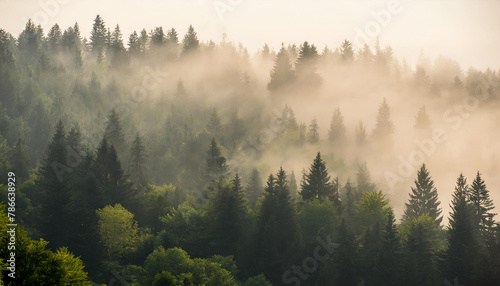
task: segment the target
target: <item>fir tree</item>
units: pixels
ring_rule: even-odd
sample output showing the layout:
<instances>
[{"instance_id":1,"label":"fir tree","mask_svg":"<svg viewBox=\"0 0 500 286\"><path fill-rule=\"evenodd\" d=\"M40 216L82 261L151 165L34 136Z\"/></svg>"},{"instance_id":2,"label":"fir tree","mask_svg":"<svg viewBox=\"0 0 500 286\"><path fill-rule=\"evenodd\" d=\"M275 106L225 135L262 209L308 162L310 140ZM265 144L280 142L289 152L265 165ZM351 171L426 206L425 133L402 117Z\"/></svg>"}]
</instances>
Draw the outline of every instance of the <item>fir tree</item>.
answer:
<instances>
[{"instance_id":1,"label":"fir tree","mask_svg":"<svg viewBox=\"0 0 500 286\"><path fill-rule=\"evenodd\" d=\"M465 285L473 285L472 274L476 261L477 243L474 231L473 220L473 210L472 205L468 202L467 197L469 192L469 188L465 179L461 173L455 187L455 192L453 193L448 231L448 247L446 253L447 276L449 280L456 278Z\"/></svg>"},{"instance_id":2,"label":"fir tree","mask_svg":"<svg viewBox=\"0 0 500 286\"><path fill-rule=\"evenodd\" d=\"M105 48L106 48L106 29L105 24L103 20L100 16L101 15L97 15L94 21L93 27L91 33L90 40L91 52L95 54L97 57L99 62L102 60Z\"/></svg>"},{"instance_id":3,"label":"fir tree","mask_svg":"<svg viewBox=\"0 0 500 286\"><path fill-rule=\"evenodd\" d=\"M318 199L322 200L327 198L333 195L333 189L330 181L330 177L327 169L325 163L321 157L320 152L318 152L309 170L309 174L305 174L305 176L301 183L301 194L304 201L309 201L314 199Z\"/></svg>"},{"instance_id":4,"label":"fir tree","mask_svg":"<svg viewBox=\"0 0 500 286\"><path fill-rule=\"evenodd\" d=\"M137 131L136 136L132 144L130 152L131 155L129 165L129 171L131 179L134 182L137 189L141 189L147 185L147 181L145 169L145 162L147 157L146 153L146 149L142 140L142 139Z\"/></svg>"},{"instance_id":5,"label":"fir tree","mask_svg":"<svg viewBox=\"0 0 500 286\"><path fill-rule=\"evenodd\" d=\"M394 126L390 118L390 109L385 98L384 98L382 103L379 108L376 120L376 126L373 132L373 137L377 140L381 140L390 139L390 137L394 131Z\"/></svg>"},{"instance_id":6,"label":"fir tree","mask_svg":"<svg viewBox=\"0 0 500 286\"><path fill-rule=\"evenodd\" d=\"M376 186L375 184L371 182L371 177L368 170L366 163L367 162L363 162L363 163L358 165L357 173L356 174L357 184L357 188L359 193L368 192L372 192L376 191Z\"/></svg>"},{"instance_id":7,"label":"fir tree","mask_svg":"<svg viewBox=\"0 0 500 286\"><path fill-rule=\"evenodd\" d=\"M493 202L490 197L489 192L486 186L484 181L481 177L481 175L478 171L474 180L471 185L470 189L469 198L471 203L474 210L474 223L477 228L481 233L486 233L488 226L488 221L493 218L496 214L491 212L494 208Z\"/></svg>"},{"instance_id":8,"label":"fir tree","mask_svg":"<svg viewBox=\"0 0 500 286\"><path fill-rule=\"evenodd\" d=\"M206 172L207 178L209 182L213 182L220 179L221 177L225 177L227 174L227 170L228 168L226 164L226 158L222 155L219 147L214 137L210 144L210 146L207 152L206 167Z\"/></svg>"},{"instance_id":9,"label":"fir tree","mask_svg":"<svg viewBox=\"0 0 500 286\"><path fill-rule=\"evenodd\" d=\"M310 124L308 130L307 134L308 142L311 144L317 144L319 141L319 127L316 119L313 119Z\"/></svg>"},{"instance_id":10,"label":"fir tree","mask_svg":"<svg viewBox=\"0 0 500 286\"><path fill-rule=\"evenodd\" d=\"M183 40L183 53L185 54L189 53L198 49L199 45L199 41L192 25L190 25L186 34Z\"/></svg>"},{"instance_id":11,"label":"fir tree","mask_svg":"<svg viewBox=\"0 0 500 286\"><path fill-rule=\"evenodd\" d=\"M18 138L14 146L11 150L8 159L11 165L11 170L15 172L17 179L21 182L29 178L29 172L31 165L30 161L26 155L24 144L24 139Z\"/></svg>"},{"instance_id":12,"label":"fir tree","mask_svg":"<svg viewBox=\"0 0 500 286\"><path fill-rule=\"evenodd\" d=\"M421 215L428 214L431 218L435 220L437 226L439 226L442 220L440 205L437 190L434 186L434 183L430 176L424 163L417 173L417 178L415 181L415 188L411 188L410 198L407 204L405 202L405 210L403 220L406 221L420 217Z\"/></svg>"},{"instance_id":13,"label":"fir tree","mask_svg":"<svg viewBox=\"0 0 500 286\"><path fill-rule=\"evenodd\" d=\"M113 108L108 116L108 118L105 131L104 136L108 144L113 145L116 150L122 159L125 155L125 146L124 136L122 128L121 121L115 109Z\"/></svg>"},{"instance_id":14,"label":"fir tree","mask_svg":"<svg viewBox=\"0 0 500 286\"><path fill-rule=\"evenodd\" d=\"M337 108L334 113L332 119L331 118L330 128L328 131L329 136L329 140L335 144L341 146L345 141L345 129L343 116L339 108Z\"/></svg>"},{"instance_id":15,"label":"fir tree","mask_svg":"<svg viewBox=\"0 0 500 286\"><path fill-rule=\"evenodd\" d=\"M272 70L271 71L271 77L270 81L267 86L269 91L274 91L279 89L289 84L293 81L294 75L288 54L283 44L280 50L276 56L275 62Z\"/></svg>"},{"instance_id":16,"label":"fir tree","mask_svg":"<svg viewBox=\"0 0 500 286\"><path fill-rule=\"evenodd\" d=\"M263 192L263 184L259 173L257 169L255 168L254 168L251 173L249 181L246 188L246 193L249 203L250 208L255 208L255 206L258 200L261 196Z\"/></svg>"}]
</instances>

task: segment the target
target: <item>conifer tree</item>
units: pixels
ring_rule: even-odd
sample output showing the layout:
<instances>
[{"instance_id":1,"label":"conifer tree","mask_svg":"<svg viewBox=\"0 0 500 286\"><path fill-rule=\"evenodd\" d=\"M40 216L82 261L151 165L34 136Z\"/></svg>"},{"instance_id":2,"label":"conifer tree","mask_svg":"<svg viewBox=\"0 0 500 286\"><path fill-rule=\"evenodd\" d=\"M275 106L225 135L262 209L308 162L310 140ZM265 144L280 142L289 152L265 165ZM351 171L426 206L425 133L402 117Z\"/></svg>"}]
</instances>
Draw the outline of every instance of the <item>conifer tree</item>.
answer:
<instances>
[{"instance_id":1,"label":"conifer tree","mask_svg":"<svg viewBox=\"0 0 500 286\"><path fill-rule=\"evenodd\" d=\"M108 119L106 123L106 127L105 131L104 136L108 144L114 146L120 158L123 159L125 155L125 144L123 131L121 121L115 109L113 108L108 116Z\"/></svg>"},{"instance_id":2,"label":"conifer tree","mask_svg":"<svg viewBox=\"0 0 500 286\"><path fill-rule=\"evenodd\" d=\"M136 31L135 31L129 36L128 45L129 49L128 50L130 54L135 56L139 55L141 51L140 40L138 35Z\"/></svg>"},{"instance_id":3,"label":"conifer tree","mask_svg":"<svg viewBox=\"0 0 500 286\"><path fill-rule=\"evenodd\" d=\"M325 163L321 157L320 152L318 152L308 172L305 176L301 183L301 194L304 201L309 201L314 199L318 199L323 200L331 196L333 192L333 188L330 181L330 177L327 169Z\"/></svg>"},{"instance_id":4,"label":"conifer tree","mask_svg":"<svg viewBox=\"0 0 500 286\"><path fill-rule=\"evenodd\" d=\"M477 243L474 226L474 210L468 201L467 197L469 193L469 188L466 180L461 173L455 187L455 191L452 197L450 217L448 231L448 247L446 253L447 279L454 279L456 276L458 281L465 285L473 285L473 278L472 274L476 263Z\"/></svg>"},{"instance_id":5,"label":"conifer tree","mask_svg":"<svg viewBox=\"0 0 500 286\"><path fill-rule=\"evenodd\" d=\"M403 217L403 221L408 221L420 217L421 215L428 214L431 218L435 220L437 226L439 226L442 220L440 204L438 197L437 189L434 186L434 182L430 176L425 164L423 164L417 174L417 178L414 182L415 184L415 188L411 188L410 198L407 204L405 202L405 209Z\"/></svg>"},{"instance_id":6,"label":"conifer tree","mask_svg":"<svg viewBox=\"0 0 500 286\"><path fill-rule=\"evenodd\" d=\"M14 146L11 150L8 159L11 165L12 169L15 173L17 178L21 182L29 178L29 172L31 165L30 161L26 155L24 144L24 139L18 138Z\"/></svg>"},{"instance_id":7,"label":"conifer tree","mask_svg":"<svg viewBox=\"0 0 500 286\"><path fill-rule=\"evenodd\" d=\"M290 175L290 182L289 184L290 194L292 198L295 198L297 194L298 188L296 179L293 169Z\"/></svg>"},{"instance_id":8,"label":"conifer tree","mask_svg":"<svg viewBox=\"0 0 500 286\"><path fill-rule=\"evenodd\" d=\"M206 175L209 182L213 182L227 175L228 168L226 164L226 159L221 153L220 148L217 143L213 137L209 148L207 152L206 163Z\"/></svg>"},{"instance_id":9,"label":"conifer tree","mask_svg":"<svg viewBox=\"0 0 500 286\"><path fill-rule=\"evenodd\" d=\"M249 204L250 208L255 208L255 206L258 200L261 196L264 190L262 181L259 173L257 169L255 168L254 168L251 173L249 181L245 190L246 190L246 194Z\"/></svg>"},{"instance_id":10,"label":"conifer tree","mask_svg":"<svg viewBox=\"0 0 500 286\"><path fill-rule=\"evenodd\" d=\"M362 148L366 147L367 143L368 143L367 139L367 135L366 130L362 121L359 121L355 132L355 139L357 147Z\"/></svg>"},{"instance_id":11,"label":"conifer tree","mask_svg":"<svg viewBox=\"0 0 500 286\"><path fill-rule=\"evenodd\" d=\"M40 228L42 234L45 239L49 240L54 248L62 246L69 240L68 233L68 228L71 223L69 219L71 195L68 185L68 177L69 169L66 165L67 149L66 135L62 121L59 121L56 126L54 134L49 145L46 158L40 170L39 183L42 193L42 204Z\"/></svg>"},{"instance_id":12,"label":"conifer tree","mask_svg":"<svg viewBox=\"0 0 500 286\"><path fill-rule=\"evenodd\" d=\"M192 25L190 25L186 34L183 40L183 53L186 54L194 51L198 49L199 45L199 41Z\"/></svg>"},{"instance_id":13,"label":"conifer tree","mask_svg":"<svg viewBox=\"0 0 500 286\"><path fill-rule=\"evenodd\" d=\"M339 146L342 146L343 143L345 143L345 129L343 116L339 108L337 108L334 113L330 124L330 129L328 130L329 138L330 141Z\"/></svg>"},{"instance_id":14,"label":"conifer tree","mask_svg":"<svg viewBox=\"0 0 500 286\"><path fill-rule=\"evenodd\" d=\"M373 137L377 140L381 140L390 139L390 137L394 131L394 126L390 118L390 109L385 98L384 98L382 103L379 108L376 120L376 126L373 132Z\"/></svg>"},{"instance_id":15,"label":"conifer tree","mask_svg":"<svg viewBox=\"0 0 500 286\"><path fill-rule=\"evenodd\" d=\"M283 44L280 50L276 56L274 65L271 71L271 77L270 81L267 86L269 91L274 91L279 89L289 84L293 81L294 75L292 67L288 53Z\"/></svg>"},{"instance_id":16,"label":"conifer tree","mask_svg":"<svg viewBox=\"0 0 500 286\"><path fill-rule=\"evenodd\" d=\"M104 54L104 53L106 46L106 29L105 24L103 20L100 16L101 15L97 15L94 21L93 27L91 33L90 40L91 52L98 57L98 62L102 61Z\"/></svg>"},{"instance_id":17,"label":"conifer tree","mask_svg":"<svg viewBox=\"0 0 500 286\"><path fill-rule=\"evenodd\" d=\"M54 53L58 52L60 48L62 37L62 32L58 24L56 23L49 31L48 35L47 36L48 45L51 52Z\"/></svg>"},{"instance_id":18,"label":"conifer tree","mask_svg":"<svg viewBox=\"0 0 500 286\"><path fill-rule=\"evenodd\" d=\"M362 162L364 163L358 165L358 168L356 173L357 185L358 193L368 192L372 192L376 191L376 186L375 184L371 182L371 177L367 167L366 162Z\"/></svg>"},{"instance_id":19,"label":"conifer tree","mask_svg":"<svg viewBox=\"0 0 500 286\"><path fill-rule=\"evenodd\" d=\"M316 118L314 118L311 122L310 126L309 124L307 135L308 141L310 144L317 144L319 141L319 127Z\"/></svg>"},{"instance_id":20,"label":"conifer tree","mask_svg":"<svg viewBox=\"0 0 500 286\"><path fill-rule=\"evenodd\" d=\"M130 152L131 155L129 165L129 171L131 180L134 182L136 187L140 190L147 185L147 179L145 169L145 162L147 157L146 153L146 149L144 145L143 141L138 132L137 132L136 136L132 144Z\"/></svg>"},{"instance_id":21,"label":"conifer tree","mask_svg":"<svg viewBox=\"0 0 500 286\"><path fill-rule=\"evenodd\" d=\"M496 215L490 211L494 209L493 201L490 199L489 191L486 186L484 181L481 177L481 173L477 172L476 176L470 187L469 199L473 208L474 219L474 223L477 228L482 235L487 231L488 225L488 221Z\"/></svg>"}]
</instances>

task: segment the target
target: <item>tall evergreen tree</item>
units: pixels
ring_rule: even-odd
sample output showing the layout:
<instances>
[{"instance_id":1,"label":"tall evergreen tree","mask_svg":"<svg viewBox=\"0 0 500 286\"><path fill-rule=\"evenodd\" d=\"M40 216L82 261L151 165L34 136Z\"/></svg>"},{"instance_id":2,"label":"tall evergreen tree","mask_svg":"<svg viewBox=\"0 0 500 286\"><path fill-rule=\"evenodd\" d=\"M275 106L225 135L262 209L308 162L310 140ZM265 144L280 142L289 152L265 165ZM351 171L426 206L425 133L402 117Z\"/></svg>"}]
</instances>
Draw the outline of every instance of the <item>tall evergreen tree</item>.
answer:
<instances>
[{"instance_id":1,"label":"tall evergreen tree","mask_svg":"<svg viewBox=\"0 0 500 286\"><path fill-rule=\"evenodd\" d=\"M267 86L269 91L275 91L289 84L293 81L294 75L292 67L288 53L283 44L280 50L276 56L274 65L270 75L271 79Z\"/></svg>"},{"instance_id":2,"label":"tall evergreen tree","mask_svg":"<svg viewBox=\"0 0 500 286\"><path fill-rule=\"evenodd\" d=\"M385 98L384 98L382 103L379 108L376 120L376 126L373 131L373 135L374 139L379 140L386 141L384 140L390 139L390 137L394 131L394 126L390 118L390 109Z\"/></svg>"},{"instance_id":3,"label":"tall evergreen tree","mask_svg":"<svg viewBox=\"0 0 500 286\"><path fill-rule=\"evenodd\" d=\"M321 83L321 78L317 72L317 65L318 53L316 48L314 45L310 45L306 40L301 46L299 54L295 66L296 66L295 73L299 84L303 86L312 87L319 87Z\"/></svg>"},{"instance_id":4,"label":"tall evergreen tree","mask_svg":"<svg viewBox=\"0 0 500 286\"><path fill-rule=\"evenodd\" d=\"M56 23L49 31L48 35L47 36L48 46L51 52L54 53L58 52L60 48L62 37L62 32L58 24Z\"/></svg>"},{"instance_id":5,"label":"tall evergreen tree","mask_svg":"<svg viewBox=\"0 0 500 286\"><path fill-rule=\"evenodd\" d=\"M115 109L113 108L108 116L108 119L106 123L106 127L105 131L104 136L108 144L113 145L116 150L120 158L123 159L125 155L125 148L126 148L124 136L121 121Z\"/></svg>"},{"instance_id":6,"label":"tall evergreen tree","mask_svg":"<svg viewBox=\"0 0 500 286\"><path fill-rule=\"evenodd\" d=\"M140 41L139 36L135 30L129 37L128 44L128 50L131 55L136 56L140 54L141 50Z\"/></svg>"},{"instance_id":7,"label":"tall evergreen tree","mask_svg":"<svg viewBox=\"0 0 500 286\"><path fill-rule=\"evenodd\" d=\"M319 126L315 117L311 122L310 126L309 124L307 135L308 141L310 144L317 144L319 141Z\"/></svg>"},{"instance_id":8,"label":"tall evergreen tree","mask_svg":"<svg viewBox=\"0 0 500 286\"><path fill-rule=\"evenodd\" d=\"M309 170L309 174L305 174L305 176L301 183L301 193L303 200L308 201L315 199L323 200L333 195L333 189L327 169L325 163L321 157L320 152L318 152Z\"/></svg>"},{"instance_id":9,"label":"tall evergreen tree","mask_svg":"<svg viewBox=\"0 0 500 286\"><path fill-rule=\"evenodd\" d=\"M91 51L97 58L99 62L103 59L106 46L106 32L107 32L104 21L103 20L100 16L101 15L97 15L94 21L93 27L91 32L90 41Z\"/></svg>"},{"instance_id":10,"label":"tall evergreen tree","mask_svg":"<svg viewBox=\"0 0 500 286\"><path fill-rule=\"evenodd\" d=\"M255 167L250 174L250 178L248 182L247 187L245 188L248 201L251 208L255 208L256 204L258 200L262 195L264 190L262 181L259 173L257 169Z\"/></svg>"},{"instance_id":11,"label":"tall evergreen tree","mask_svg":"<svg viewBox=\"0 0 500 286\"><path fill-rule=\"evenodd\" d=\"M217 143L213 137L209 148L207 152L206 163L206 175L209 182L213 182L220 179L221 177L225 177L227 174L228 168L226 164L226 157L222 156L220 148Z\"/></svg>"},{"instance_id":12,"label":"tall evergreen tree","mask_svg":"<svg viewBox=\"0 0 500 286\"><path fill-rule=\"evenodd\" d=\"M410 198L407 204L405 202L405 209L403 219L405 221L419 217L424 214L428 214L431 218L435 220L437 226L439 226L442 220L440 204L438 197L437 189L434 187L434 183L424 163L417 173L417 178L414 182L415 184L415 188L411 188Z\"/></svg>"},{"instance_id":13,"label":"tall evergreen tree","mask_svg":"<svg viewBox=\"0 0 500 286\"><path fill-rule=\"evenodd\" d=\"M476 254L478 250L478 247L473 224L473 210L472 205L468 202L467 197L469 192L469 188L465 179L461 173L455 187L455 191L452 197L450 217L448 231L448 247L446 251L446 255L447 277L450 281L456 278L464 285L473 285L473 274L477 260Z\"/></svg>"},{"instance_id":14,"label":"tall evergreen tree","mask_svg":"<svg viewBox=\"0 0 500 286\"><path fill-rule=\"evenodd\" d=\"M471 203L474 210L474 223L481 234L482 233L486 233L488 226L488 221L493 218L496 214L491 212L494 208L493 202L489 195L489 191L486 186L484 181L481 177L481 175L478 171L474 180L471 185L470 190L469 198Z\"/></svg>"},{"instance_id":15,"label":"tall evergreen tree","mask_svg":"<svg viewBox=\"0 0 500 286\"><path fill-rule=\"evenodd\" d=\"M329 136L329 140L338 146L342 146L343 143L345 143L345 129L343 116L338 107L334 112L332 119L331 118L330 128L328 131Z\"/></svg>"},{"instance_id":16,"label":"tall evergreen tree","mask_svg":"<svg viewBox=\"0 0 500 286\"><path fill-rule=\"evenodd\" d=\"M145 162L147 157L146 153L146 149L142 140L142 139L137 131L136 136L132 144L130 152L131 156L129 161L129 171L131 180L134 182L136 187L140 190L147 185L147 179L145 169Z\"/></svg>"},{"instance_id":17,"label":"tall evergreen tree","mask_svg":"<svg viewBox=\"0 0 500 286\"><path fill-rule=\"evenodd\" d=\"M269 279L275 283L282 280L282 265L287 265L290 261L293 254L293 248L296 242L297 230L295 217L295 213L289 192L285 171L281 167L276 178L271 174L267 182L261 208L258 215L257 232L257 270L266 274Z\"/></svg>"},{"instance_id":18,"label":"tall evergreen tree","mask_svg":"<svg viewBox=\"0 0 500 286\"><path fill-rule=\"evenodd\" d=\"M199 41L192 25L190 25L186 34L183 40L183 47L182 51L184 54L189 53L198 49L199 45Z\"/></svg>"},{"instance_id":19,"label":"tall evergreen tree","mask_svg":"<svg viewBox=\"0 0 500 286\"><path fill-rule=\"evenodd\" d=\"M31 167L31 164L26 154L24 144L24 139L18 138L13 148L12 148L8 157L8 161L10 162L12 170L15 172L18 181L23 181L29 178L29 171Z\"/></svg>"},{"instance_id":20,"label":"tall evergreen tree","mask_svg":"<svg viewBox=\"0 0 500 286\"><path fill-rule=\"evenodd\" d=\"M364 192L372 192L376 191L376 186L375 184L371 182L371 177L367 167L366 162L362 162L364 163L358 165L358 168L356 174L357 183L357 187L358 191L360 194Z\"/></svg>"},{"instance_id":21,"label":"tall evergreen tree","mask_svg":"<svg viewBox=\"0 0 500 286\"><path fill-rule=\"evenodd\" d=\"M290 175L290 182L289 184L290 194L292 198L295 198L298 193L298 188L296 179L293 169Z\"/></svg>"},{"instance_id":22,"label":"tall evergreen tree","mask_svg":"<svg viewBox=\"0 0 500 286\"><path fill-rule=\"evenodd\" d=\"M362 148L366 147L367 143L368 143L366 130L362 121L359 121L355 133L355 138L356 144L358 148Z\"/></svg>"},{"instance_id":23,"label":"tall evergreen tree","mask_svg":"<svg viewBox=\"0 0 500 286\"><path fill-rule=\"evenodd\" d=\"M43 237L51 242L51 247L56 248L65 245L65 242L69 241L68 232L68 228L71 223L69 219L71 196L67 178L68 178L69 169L66 165L67 150L66 135L62 121L59 121L56 126L55 131L48 148L47 155L40 169L40 174L38 184L40 186L42 194L42 204L40 228Z\"/></svg>"}]
</instances>

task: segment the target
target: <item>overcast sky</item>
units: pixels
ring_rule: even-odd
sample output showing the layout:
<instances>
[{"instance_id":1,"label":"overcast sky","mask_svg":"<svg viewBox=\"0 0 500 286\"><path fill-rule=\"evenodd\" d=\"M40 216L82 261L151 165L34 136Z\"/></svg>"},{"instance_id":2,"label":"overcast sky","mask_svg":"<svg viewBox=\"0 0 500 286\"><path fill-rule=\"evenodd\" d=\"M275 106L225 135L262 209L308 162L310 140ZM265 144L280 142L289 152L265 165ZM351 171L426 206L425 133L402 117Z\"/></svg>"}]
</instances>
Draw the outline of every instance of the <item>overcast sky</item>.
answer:
<instances>
[{"instance_id":1,"label":"overcast sky","mask_svg":"<svg viewBox=\"0 0 500 286\"><path fill-rule=\"evenodd\" d=\"M324 46L337 47L345 39L361 43L365 41L373 44L377 34L382 45L391 45L397 57L407 59L410 64L414 65L421 52L433 59L441 53L458 61L465 71L469 66L500 69L500 1L494 0L473 1L469 0L396 1L328 0L143 0L21 0L0 0L0 27L17 36L22 30L29 17L41 24L46 32L56 22L64 29L78 21L83 36L88 38L93 20L97 14L101 15L108 26L113 28L119 23L126 40L132 31L145 28L149 31L158 25L168 29L174 27L182 37L191 23L202 41L213 40L218 43L225 32L229 40L243 43L252 53L267 43L276 50L282 42L297 44L306 40L315 44L322 50ZM380 18L375 15L391 15Z\"/></svg>"}]
</instances>

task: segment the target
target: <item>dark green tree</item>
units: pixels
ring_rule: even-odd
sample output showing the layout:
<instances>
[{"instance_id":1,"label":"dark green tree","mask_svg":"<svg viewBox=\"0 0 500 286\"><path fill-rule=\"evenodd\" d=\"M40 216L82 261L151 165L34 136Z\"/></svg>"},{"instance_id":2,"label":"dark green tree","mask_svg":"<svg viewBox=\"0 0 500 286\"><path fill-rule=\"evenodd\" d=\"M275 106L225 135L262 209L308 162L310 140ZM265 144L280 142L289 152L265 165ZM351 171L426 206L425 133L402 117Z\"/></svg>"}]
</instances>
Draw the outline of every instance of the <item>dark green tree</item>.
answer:
<instances>
[{"instance_id":1,"label":"dark green tree","mask_svg":"<svg viewBox=\"0 0 500 286\"><path fill-rule=\"evenodd\" d=\"M283 44L280 50L276 56L274 65L270 75L271 79L267 86L269 91L275 91L289 84L293 81L294 74L288 53Z\"/></svg>"},{"instance_id":2,"label":"dark green tree","mask_svg":"<svg viewBox=\"0 0 500 286\"><path fill-rule=\"evenodd\" d=\"M57 53L60 49L61 42L62 38L62 32L58 24L56 23L49 31L47 38L48 46L51 52L53 53Z\"/></svg>"},{"instance_id":3,"label":"dark green tree","mask_svg":"<svg viewBox=\"0 0 500 286\"><path fill-rule=\"evenodd\" d=\"M320 152L318 152L308 172L305 176L301 183L301 194L304 201L309 201L314 199L318 199L323 200L331 196L333 192L333 188L330 179L325 163L321 157Z\"/></svg>"},{"instance_id":4,"label":"dark green tree","mask_svg":"<svg viewBox=\"0 0 500 286\"><path fill-rule=\"evenodd\" d=\"M448 231L448 246L446 253L447 279L451 281L456 277L461 284L468 285L473 285L473 274L477 261L477 255L478 247L474 225L474 217L472 205L468 201L469 187L465 178L460 174L455 187L455 191L452 197L451 208Z\"/></svg>"},{"instance_id":5,"label":"dark green tree","mask_svg":"<svg viewBox=\"0 0 500 286\"><path fill-rule=\"evenodd\" d=\"M104 136L108 144L113 145L116 150L121 160L125 157L126 142L125 142L124 135L120 118L118 114L114 108L113 108L108 116L108 119L106 123L106 127L105 131Z\"/></svg>"},{"instance_id":6,"label":"dark green tree","mask_svg":"<svg viewBox=\"0 0 500 286\"><path fill-rule=\"evenodd\" d=\"M93 28L91 32L90 41L91 52L96 56L99 62L103 60L105 48L106 48L106 35L107 31L103 19L98 14L94 20Z\"/></svg>"},{"instance_id":7,"label":"dark green tree","mask_svg":"<svg viewBox=\"0 0 500 286\"><path fill-rule=\"evenodd\" d=\"M411 188L410 198L408 203L405 203L405 209L403 217L403 221L406 221L417 218L424 214L428 214L431 218L435 220L437 226L439 226L442 220L440 204L438 197L437 189L434 187L434 183L427 170L425 164L423 164L417 174L417 178L414 182L415 184L415 188Z\"/></svg>"},{"instance_id":8,"label":"dark green tree","mask_svg":"<svg viewBox=\"0 0 500 286\"><path fill-rule=\"evenodd\" d=\"M317 67L318 53L316 47L313 45L311 45L306 41L301 45L299 54L295 66L295 74L297 78L298 83L305 87L319 87L321 82L321 78L317 72Z\"/></svg>"},{"instance_id":9,"label":"dark green tree","mask_svg":"<svg viewBox=\"0 0 500 286\"><path fill-rule=\"evenodd\" d=\"M190 25L188 29L188 31L184 37L183 41L183 45L182 52L185 54L192 52L197 50L199 46L199 41L192 25Z\"/></svg>"},{"instance_id":10,"label":"dark green tree","mask_svg":"<svg viewBox=\"0 0 500 286\"><path fill-rule=\"evenodd\" d=\"M228 168L226 164L226 157L222 156L220 148L216 142L215 138L213 138L208 149L206 159L206 175L209 182L213 182L220 179L221 177L225 177L227 174Z\"/></svg>"},{"instance_id":11,"label":"dark green tree","mask_svg":"<svg viewBox=\"0 0 500 286\"><path fill-rule=\"evenodd\" d=\"M132 144L130 152L131 156L129 162L129 172L131 180L134 182L137 189L140 190L147 185L147 180L145 166L146 160L147 158L146 149L142 139L138 132L137 132L136 136Z\"/></svg>"},{"instance_id":12,"label":"dark green tree","mask_svg":"<svg viewBox=\"0 0 500 286\"><path fill-rule=\"evenodd\" d=\"M476 176L470 187L469 199L474 210L474 223L480 233L483 234L488 231L488 221L493 218L496 214L491 212L494 208L493 202L489 195L489 191L486 186L484 181L481 177L481 173L477 172Z\"/></svg>"},{"instance_id":13,"label":"dark green tree","mask_svg":"<svg viewBox=\"0 0 500 286\"><path fill-rule=\"evenodd\" d=\"M246 188L245 188L248 201L249 205L252 209L255 208L256 204L258 200L262 195L264 190L262 181L259 173L257 169L255 167L252 171Z\"/></svg>"},{"instance_id":14,"label":"dark green tree","mask_svg":"<svg viewBox=\"0 0 500 286\"><path fill-rule=\"evenodd\" d=\"M8 159L11 165L11 170L15 172L17 179L21 182L29 178L29 172L31 168L31 164L26 154L24 144L24 139L18 138L15 145L11 150Z\"/></svg>"}]
</instances>

